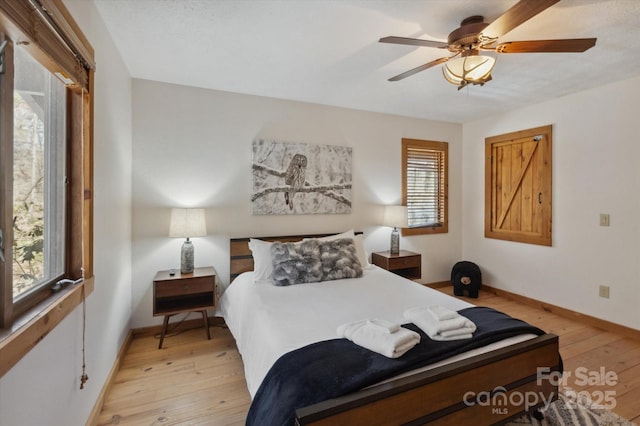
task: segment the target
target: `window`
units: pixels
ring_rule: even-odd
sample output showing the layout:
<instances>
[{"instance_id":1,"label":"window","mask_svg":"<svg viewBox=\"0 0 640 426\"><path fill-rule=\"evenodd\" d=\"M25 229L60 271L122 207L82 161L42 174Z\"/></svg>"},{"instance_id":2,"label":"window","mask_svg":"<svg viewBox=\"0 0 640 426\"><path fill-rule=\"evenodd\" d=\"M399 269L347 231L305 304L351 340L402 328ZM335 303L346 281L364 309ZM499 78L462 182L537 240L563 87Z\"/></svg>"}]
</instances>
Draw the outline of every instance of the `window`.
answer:
<instances>
[{"instance_id":1,"label":"window","mask_svg":"<svg viewBox=\"0 0 640 426\"><path fill-rule=\"evenodd\" d=\"M64 273L65 233L65 145L66 138L65 129L66 109L64 84L30 56L23 48L17 46L14 55L14 77L13 112L14 121L13 138L13 225L12 294L14 303L24 300L46 285L60 278Z\"/></svg>"},{"instance_id":2,"label":"window","mask_svg":"<svg viewBox=\"0 0 640 426\"><path fill-rule=\"evenodd\" d=\"M552 182L551 164L552 134L551 125L485 138L485 237L548 246L552 246L552 200L551 196Z\"/></svg>"},{"instance_id":3,"label":"window","mask_svg":"<svg viewBox=\"0 0 640 426\"><path fill-rule=\"evenodd\" d=\"M0 377L10 368L43 336L59 323L81 300L80 291L72 289L56 293L50 288L60 279L86 279L80 287L85 295L93 289L92 252L92 224L93 212L92 189L92 81L94 67L93 50L60 0L1 0L0 5L0 357Z\"/></svg>"},{"instance_id":4,"label":"window","mask_svg":"<svg viewBox=\"0 0 640 426\"><path fill-rule=\"evenodd\" d=\"M402 228L402 235L412 235L448 232L448 143L410 139L402 139L403 204L407 206L408 214L408 228Z\"/></svg>"}]
</instances>

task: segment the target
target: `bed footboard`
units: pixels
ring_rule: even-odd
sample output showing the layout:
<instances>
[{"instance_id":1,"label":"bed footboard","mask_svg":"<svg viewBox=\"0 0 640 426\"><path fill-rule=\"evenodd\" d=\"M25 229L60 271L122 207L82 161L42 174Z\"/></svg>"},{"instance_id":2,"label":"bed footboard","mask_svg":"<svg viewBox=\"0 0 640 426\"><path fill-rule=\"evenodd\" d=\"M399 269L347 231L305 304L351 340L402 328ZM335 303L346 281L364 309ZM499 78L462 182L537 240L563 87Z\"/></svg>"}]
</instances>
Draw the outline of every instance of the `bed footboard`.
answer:
<instances>
[{"instance_id":1,"label":"bed footboard","mask_svg":"<svg viewBox=\"0 0 640 426\"><path fill-rule=\"evenodd\" d=\"M343 397L329 400L296 410L296 423L300 425L375 425L466 424L480 425L502 423L556 400L558 396L558 379L549 372L561 371L561 364L558 348L558 336L551 334L546 334L533 339L426 371L377 385Z\"/></svg>"}]
</instances>

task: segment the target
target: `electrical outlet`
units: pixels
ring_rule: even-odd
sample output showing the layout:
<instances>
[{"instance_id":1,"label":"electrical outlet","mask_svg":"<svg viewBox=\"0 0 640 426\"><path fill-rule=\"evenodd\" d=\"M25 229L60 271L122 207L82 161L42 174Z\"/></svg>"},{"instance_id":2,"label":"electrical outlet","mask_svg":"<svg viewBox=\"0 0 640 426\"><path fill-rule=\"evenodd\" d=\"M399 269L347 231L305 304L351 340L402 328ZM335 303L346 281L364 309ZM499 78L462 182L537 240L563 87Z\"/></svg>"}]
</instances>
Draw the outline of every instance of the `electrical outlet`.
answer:
<instances>
[{"instance_id":1,"label":"electrical outlet","mask_svg":"<svg viewBox=\"0 0 640 426\"><path fill-rule=\"evenodd\" d=\"M599 287L599 296L603 298L609 298L609 290L610 290L609 286L601 285Z\"/></svg>"},{"instance_id":2,"label":"electrical outlet","mask_svg":"<svg viewBox=\"0 0 640 426\"><path fill-rule=\"evenodd\" d=\"M609 214L600 214L600 226L609 226Z\"/></svg>"}]
</instances>

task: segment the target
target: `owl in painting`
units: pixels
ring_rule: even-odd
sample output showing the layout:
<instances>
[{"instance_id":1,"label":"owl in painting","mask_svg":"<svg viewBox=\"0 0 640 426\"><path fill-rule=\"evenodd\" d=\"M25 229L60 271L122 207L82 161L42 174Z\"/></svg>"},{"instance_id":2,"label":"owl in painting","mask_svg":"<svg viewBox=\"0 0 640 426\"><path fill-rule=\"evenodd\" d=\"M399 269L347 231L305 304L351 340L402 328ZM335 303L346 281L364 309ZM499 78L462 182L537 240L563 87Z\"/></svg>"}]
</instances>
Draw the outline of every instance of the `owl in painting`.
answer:
<instances>
[{"instance_id":1,"label":"owl in painting","mask_svg":"<svg viewBox=\"0 0 640 426\"><path fill-rule=\"evenodd\" d=\"M290 186L289 190L285 192L285 201L291 210L293 210L293 198L296 192L301 188L302 188L305 182L306 169L307 165L307 156L300 154L295 154L291 160L286 172L285 179L285 184Z\"/></svg>"}]
</instances>

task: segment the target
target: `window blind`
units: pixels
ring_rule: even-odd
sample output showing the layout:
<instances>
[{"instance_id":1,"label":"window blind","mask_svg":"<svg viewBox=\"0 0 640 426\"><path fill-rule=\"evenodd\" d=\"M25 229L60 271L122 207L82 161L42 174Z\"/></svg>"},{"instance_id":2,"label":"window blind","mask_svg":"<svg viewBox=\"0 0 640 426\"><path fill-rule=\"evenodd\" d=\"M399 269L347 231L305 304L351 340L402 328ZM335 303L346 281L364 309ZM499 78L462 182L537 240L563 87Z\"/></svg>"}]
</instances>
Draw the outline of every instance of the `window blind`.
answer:
<instances>
[{"instance_id":1,"label":"window blind","mask_svg":"<svg viewBox=\"0 0 640 426\"><path fill-rule=\"evenodd\" d=\"M446 227L447 218L447 152L446 143L438 142L403 140L404 171L405 175L405 200L408 212L408 220L409 228L422 228L426 227L435 228Z\"/></svg>"}]
</instances>

